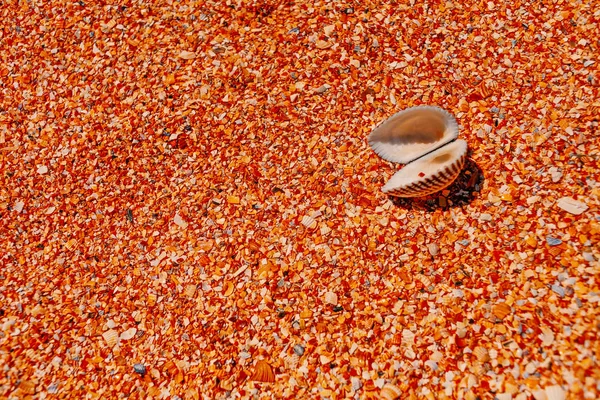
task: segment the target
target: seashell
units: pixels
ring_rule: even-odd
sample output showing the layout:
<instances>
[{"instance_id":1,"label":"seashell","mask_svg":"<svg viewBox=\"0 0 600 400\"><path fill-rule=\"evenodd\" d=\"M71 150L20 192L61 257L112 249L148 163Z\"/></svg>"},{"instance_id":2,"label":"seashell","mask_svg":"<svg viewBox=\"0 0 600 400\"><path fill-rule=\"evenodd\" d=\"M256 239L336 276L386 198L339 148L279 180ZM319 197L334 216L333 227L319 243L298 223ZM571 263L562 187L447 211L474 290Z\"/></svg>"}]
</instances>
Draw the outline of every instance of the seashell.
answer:
<instances>
[{"instance_id":1,"label":"seashell","mask_svg":"<svg viewBox=\"0 0 600 400\"><path fill-rule=\"evenodd\" d=\"M495 323L484 319L482 320L480 320L481 325L486 329L484 330L491 330L495 328Z\"/></svg>"},{"instance_id":2,"label":"seashell","mask_svg":"<svg viewBox=\"0 0 600 400\"><path fill-rule=\"evenodd\" d=\"M65 245L65 247L69 250L73 250L76 246L78 242L76 239L70 239Z\"/></svg>"},{"instance_id":3,"label":"seashell","mask_svg":"<svg viewBox=\"0 0 600 400\"><path fill-rule=\"evenodd\" d=\"M331 304L333 305L337 305L338 301L338 297L336 293L335 292L327 291L324 295L324 299L325 303Z\"/></svg>"},{"instance_id":4,"label":"seashell","mask_svg":"<svg viewBox=\"0 0 600 400\"><path fill-rule=\"evenodd\" d=\"M556 256L557 256L564 252L564 250L562 248L558 247L553 247L548 250L548 251L551 255Z\"/></svg>"},{"instance_id":5,"label":"seashell","mask_svg":"<svg viewBox=\"0 0 600 400\"><path fill-rule=\"evenodd\" d=\"M311 229L315 228L317 225L317 223L315 219L310 216L306 215L302 217L301 224L310 229Z\"/></svg>"},{"instance_id":6,"label":"seashell","mask_svg":"<svg viewBox=\"0 0 600 400\"><path fill-rule=\"evenodd\" d=\"M372 149L381 157L389 161L408 164L398 172L384 185L382 191L394 196L405 197L421 197L442 190L448 186L457 178L465 163L467 151L467 145L465 141L457 138L458 134L458 125L454 117L446 111L438 107L430 106L419 106L404 110L392 116L372 132L369 137L369 143Z\"/></svg>"},{"instance_id":7,"label":"seashell","mask_svg":"<svg viewBox=\"0 0 600 400\"><path fill-rule=\"evenodd\" d=\"M103 333L102 336L106 342L109 347L114 347L119 339L119 335L117 331L113 329L110 329Z\"/></svg>"},{"instance_id":8,"label":"seashell","mask_svg":"<svg viewBox=\"0 0 600 400\"><path fill-rule=\"evenodd\" d=\"M375 385L373 381L374 380L368 379L363 385L363 391L367 393L365 393L367 397L373 397L373 395L368 392L374 392L376 389Z\"/></svg>"},{"instance_id":9,"label":"seashell","mask_svg":"<svg viewBox=\"0 0 600 400\"><path fill-rule=\"evenodd\" d=\"M483 376L486 372L486 367L480 362L481 363L476 363L470 367L470 371L475 377L479 377ZM498 398L498 400L502 400L500 399Z\"/></svg>"},{"instance_id":10,"label":"seashell","mask_svg":"<svg viewBox=\"0 0 600 400\"><path fill-rule=\"evenodd\" d=\"M153 306L155 305L157 300L157 296L154 294L149 294L147 297L147 305L149 306Z\"/></svg>"},{"instance_id":11,"label":"seashell","mask_svg":"<svg viewBox=\"0 0 600 400\"><path fill-rule=\"evenodd\" d=\"M511 307L506 303L501 303L494 305L492 308L492 314L501 320L505 318L511 311Z\"/></svg>"},{"instance_id":12,"label":"seashell","mask_svg":"<svg viewBox=\"0 0 600 400\"><path fill-rule=\"evenodd\" d=\"M488 79L484 81L485 83L486 88L491 89L489 90L496 89L499 87L498 81L492 79Z\"/></svg>"},{"instance_id":13,"label":"seashell","mask_svg":"<svg viewBox=\"0 0 600 400\"><path fill-rule=\"evenodd\" d=\"M449 305L455 302L455 298L454 297L450 295L445 295L447 296L443 296L440 301L443 305Z\"/></svg>"},{"instance_id":14,"label":"seashell","mask_svg":"<svg viewBox=\"0 0 600 400\"><path fill-rule=\"evenodd\" d=\"M263 360L259 360L256 365L255 370L251 378L251 380L255 381L271 383L275 381L275 377L274 373L270 364Z\"/></svg>"},{"instance_id":15,"label":"seashell","mask_svg":"<svg viewBox=\"0 0 600 400\"><path fill-rule=\"evenodd\" d=\"M225 297L229 297L233 292L234 290L234 286L232 282L230 281L228 281L223 288L223 294Z\"/></svg>"},{"instance_id":16,"label":"seashell","mask_svg":"<svg viewBox=\"0 0 600 400\"><path fill-rule=\"evenodd\" d=\"M489 352L486 348L479 346L473 350L473 353L477 358L480 362L486 362L490 360Z\"/></svg>"}]
</instances>

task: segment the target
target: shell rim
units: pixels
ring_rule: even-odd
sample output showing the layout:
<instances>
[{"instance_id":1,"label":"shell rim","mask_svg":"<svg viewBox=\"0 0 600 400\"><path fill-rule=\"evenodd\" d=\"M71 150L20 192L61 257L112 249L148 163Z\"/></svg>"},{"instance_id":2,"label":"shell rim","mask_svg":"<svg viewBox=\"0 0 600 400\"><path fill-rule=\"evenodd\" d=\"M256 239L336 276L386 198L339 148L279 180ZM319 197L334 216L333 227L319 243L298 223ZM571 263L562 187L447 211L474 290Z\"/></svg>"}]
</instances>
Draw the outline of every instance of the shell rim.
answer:
<instances>
[{"instance_id":1,"label":"shell rim","mask_svg":"<svg viewBox=\"0 0 600 400\"><path fill-rule=\"evenodd\" d=\"M458 137L459 131L459 125L455 117L448 111L443 108L436 105L418 105L401 110L388 117L372 130L368 138L368 143L372 150L380 157L388 161L403 164L408 164L419 159L451 142L455 141ZM401 161L394 157L390 157L375 148L374 144L376 141L373 137L376 132L386 124L398 118L405 113L413 112L420 109L421 110L431 110L442 114L445 120L446 128L443 135L446 136L446 132L450 130L450 134L446 138L434 143L429 150L409 160Z\"/></svg>"},{"instance_id":2,"label":"shell rim","mask_svg":"<svg viewBox=\"0 0 600 400\"><path fill-rule=\"evenodd\" d=\"M439 174L443 169L449 168L453 165L462 161L462 165L455 177L445 186L439 189L429 193L416 195L417 196L402 196L405 197L423 197L433 193L435 193L451 185L456 179L464 167L464 163L468 150L468 145L466 141L462 139L457 139L452 143L464 143L464 150L459 154L457 158L445 167L440 167L430 174L428 176L435 176ZM385 189L385 187L393 178L400 170L394 173L388 180L381 189L383 193L387 194L391 192L400 188L406 187L408 185L399 186L393 189ZM440 150L443 146L436 149L431 152L426 154L430 154L435 151ZM414 160L417 161L418 159Z\"/></svg>"}]
</instances>

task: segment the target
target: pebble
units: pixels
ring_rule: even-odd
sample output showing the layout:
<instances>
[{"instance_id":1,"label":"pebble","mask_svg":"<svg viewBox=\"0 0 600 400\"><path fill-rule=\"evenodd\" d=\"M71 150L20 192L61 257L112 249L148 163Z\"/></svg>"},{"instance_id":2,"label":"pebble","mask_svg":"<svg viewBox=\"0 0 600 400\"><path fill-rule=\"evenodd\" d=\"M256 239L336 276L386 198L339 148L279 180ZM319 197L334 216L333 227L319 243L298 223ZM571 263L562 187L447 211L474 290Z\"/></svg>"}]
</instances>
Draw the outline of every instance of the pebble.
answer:
<instances>
[{"instance_id":1,"label":"pebble","mask_svg":"<svg viewBox=\"0 0 600 400\"><path fill-rule=\"evenodd\" d=\"M588 262L592 262L596 261L595 257L594 257L593 253L589 252L583 252L583 256L584 260Z\"/></svg>"},{"instance_id":2,"label":"pebble","mask_svg":"<svg viewBox=\"0 0 600 400\"><path fill-rule=\"evenodd\" d=\"M140 363L135 363L133 367L135 372L141 375L143 375L146 373L146 369L145 365L144 365Z\"/></svg>"},{"instance_id":3,"label":"pebble","mask_svg":"<svg viewBox=\"0 0 600 400\"><path fill-rule=\"evenodd\" d=\"M563 243L561 239L558 239L548 235L546 238L546 241L549 246L557 246Z\"/></svg>"},{"instance_id":4,"label":"pebble","mask_svg":"<svg viewBox=\"0 0 600 400\"><path fill-rule=\"evenodd\" d=\"M325 84L319 87L320 88L315 89L315 92L319 94L325 93L330 87L330 85Z\"/></svg>"},{"instance_id":5,"label":"pebble","mask_svg":"<svg viewBox=\"0 0 600 400\"><path fill-rule=\"evenodd\" d=\"M555 284L551 286L551 288L553 292L557 294L559 297L564 298L565 296L565 287L564 289L561 285Z\"/></svg>"},{"instance_id":6,"label":"pebble","mask_svg":"<svg viewBox=\"0 0 600 400\"><path fill-rule=\"evenodd\" d=\"M304 346L297 344L295 346L294 344L293 350L296 355L301 356L304 354L305 350Z\"/></svg>"}]
</instances>

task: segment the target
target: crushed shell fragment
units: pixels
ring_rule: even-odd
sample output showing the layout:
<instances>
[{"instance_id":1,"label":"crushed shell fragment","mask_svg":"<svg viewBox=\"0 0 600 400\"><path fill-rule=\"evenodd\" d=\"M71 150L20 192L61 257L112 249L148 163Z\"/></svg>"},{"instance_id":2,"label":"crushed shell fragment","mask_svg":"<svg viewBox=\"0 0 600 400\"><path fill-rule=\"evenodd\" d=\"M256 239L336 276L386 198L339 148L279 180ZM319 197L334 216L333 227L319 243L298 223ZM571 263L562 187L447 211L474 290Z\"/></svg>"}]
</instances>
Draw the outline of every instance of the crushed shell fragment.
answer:
<instances>
[{"instance_id":1,"label":"crushed shell fragment","mask_svg":"<svg viewBox=\"0 0 600 400\"><path fill-rule=\"evenodd\" d=\"M552 385L554 386L549 386L545 388L545 392L547 400L565 400L566 398L566 393L562 388L561 386L557 385Z\"/></svg>"},{"instance_id":2,"label":"crushed shell fragment","mask_svg":"<svg viewBox=\"0 0 600 400\"><path fill-rule=\"evenodd\" d=\"M137 329L135 328L131 328L125 331L120 334L120 339L123 340L129 340L133 338L137 332Z\"/></svg>"},{"instance_id":3,"label":"crushed shell fragment","mask_svg":"<svg viewBox=\"0 0 600 400\"><path fill-rule=\"evenodd\" d=\"M338 303L338 297L336 293L329 291L325 293L324 298L325 302L330 304L335 305Z\"/></svg>"},{"instance_id":4,"label":"crushed shell fragment","mask_svg":"<svg viewBox=\"0 0 600 400\"><path fill-rule=\"evenodd\" d=\"M301 223L303 223L301 224L310 229L312 229L316 227L317 223L314 218L306 215L302 218Z\"/></svg>"},{"instance_id":5,"label":"crushed shell fragment","mask_svg":"<svg viewBox=\"0 0 600 400\"><path fill-rule=\"evenodd\" d=\"M233 292L234 290L234 286L232 282L230 281L228 281L224 287L224 295L225 297L229 297Z\"/></svg>"},{"instance_id":6,"label":"crushed shell fragment","mask_svg":"<svg viewBox=\"0 0 600 400\"><path fill-rule=\"evenodd\" d=\"M563 210L571 214L575 215L579 215L586 211L588 207L585 203L581 202L569 197L561 197L557 202L557 206Z\"/></svg>"}]
</instances>

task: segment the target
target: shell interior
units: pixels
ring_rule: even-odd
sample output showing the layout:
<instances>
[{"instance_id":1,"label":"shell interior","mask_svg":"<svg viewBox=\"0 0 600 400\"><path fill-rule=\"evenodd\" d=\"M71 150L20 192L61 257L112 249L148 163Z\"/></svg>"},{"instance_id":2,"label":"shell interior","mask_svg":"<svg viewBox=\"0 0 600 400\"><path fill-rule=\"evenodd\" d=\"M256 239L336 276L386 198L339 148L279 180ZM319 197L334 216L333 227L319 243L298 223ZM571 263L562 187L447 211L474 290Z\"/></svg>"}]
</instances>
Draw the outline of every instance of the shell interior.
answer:
<instances>
[{"instance_id":1,"label":"shell interior","mask_svg":"<svg viewBox=\"0 0 600 400\"><path fill-rule=\"evenodd\" d=\"M461 139L458 139L418 159L407 165L393 175L383 188L383 192L404 197L414 197L423 196L440 190L451 184L456 178L464 165L467 151L467 142Z\"/></svg>"},{"instance_id":2,"label":"shell interior","mask_svg":"<svg viewBox=\"0 0 600 400\"><path fill-rule=\"evenodd\" d=\"M448 143L457 138L458 134L458 125L454 117L449 113L441 108L433 106L418 106L398 112L374 130L369 137L369 143L373 150L381 157L389 161L406 164Z\"/></svg>"}]
</instances>

